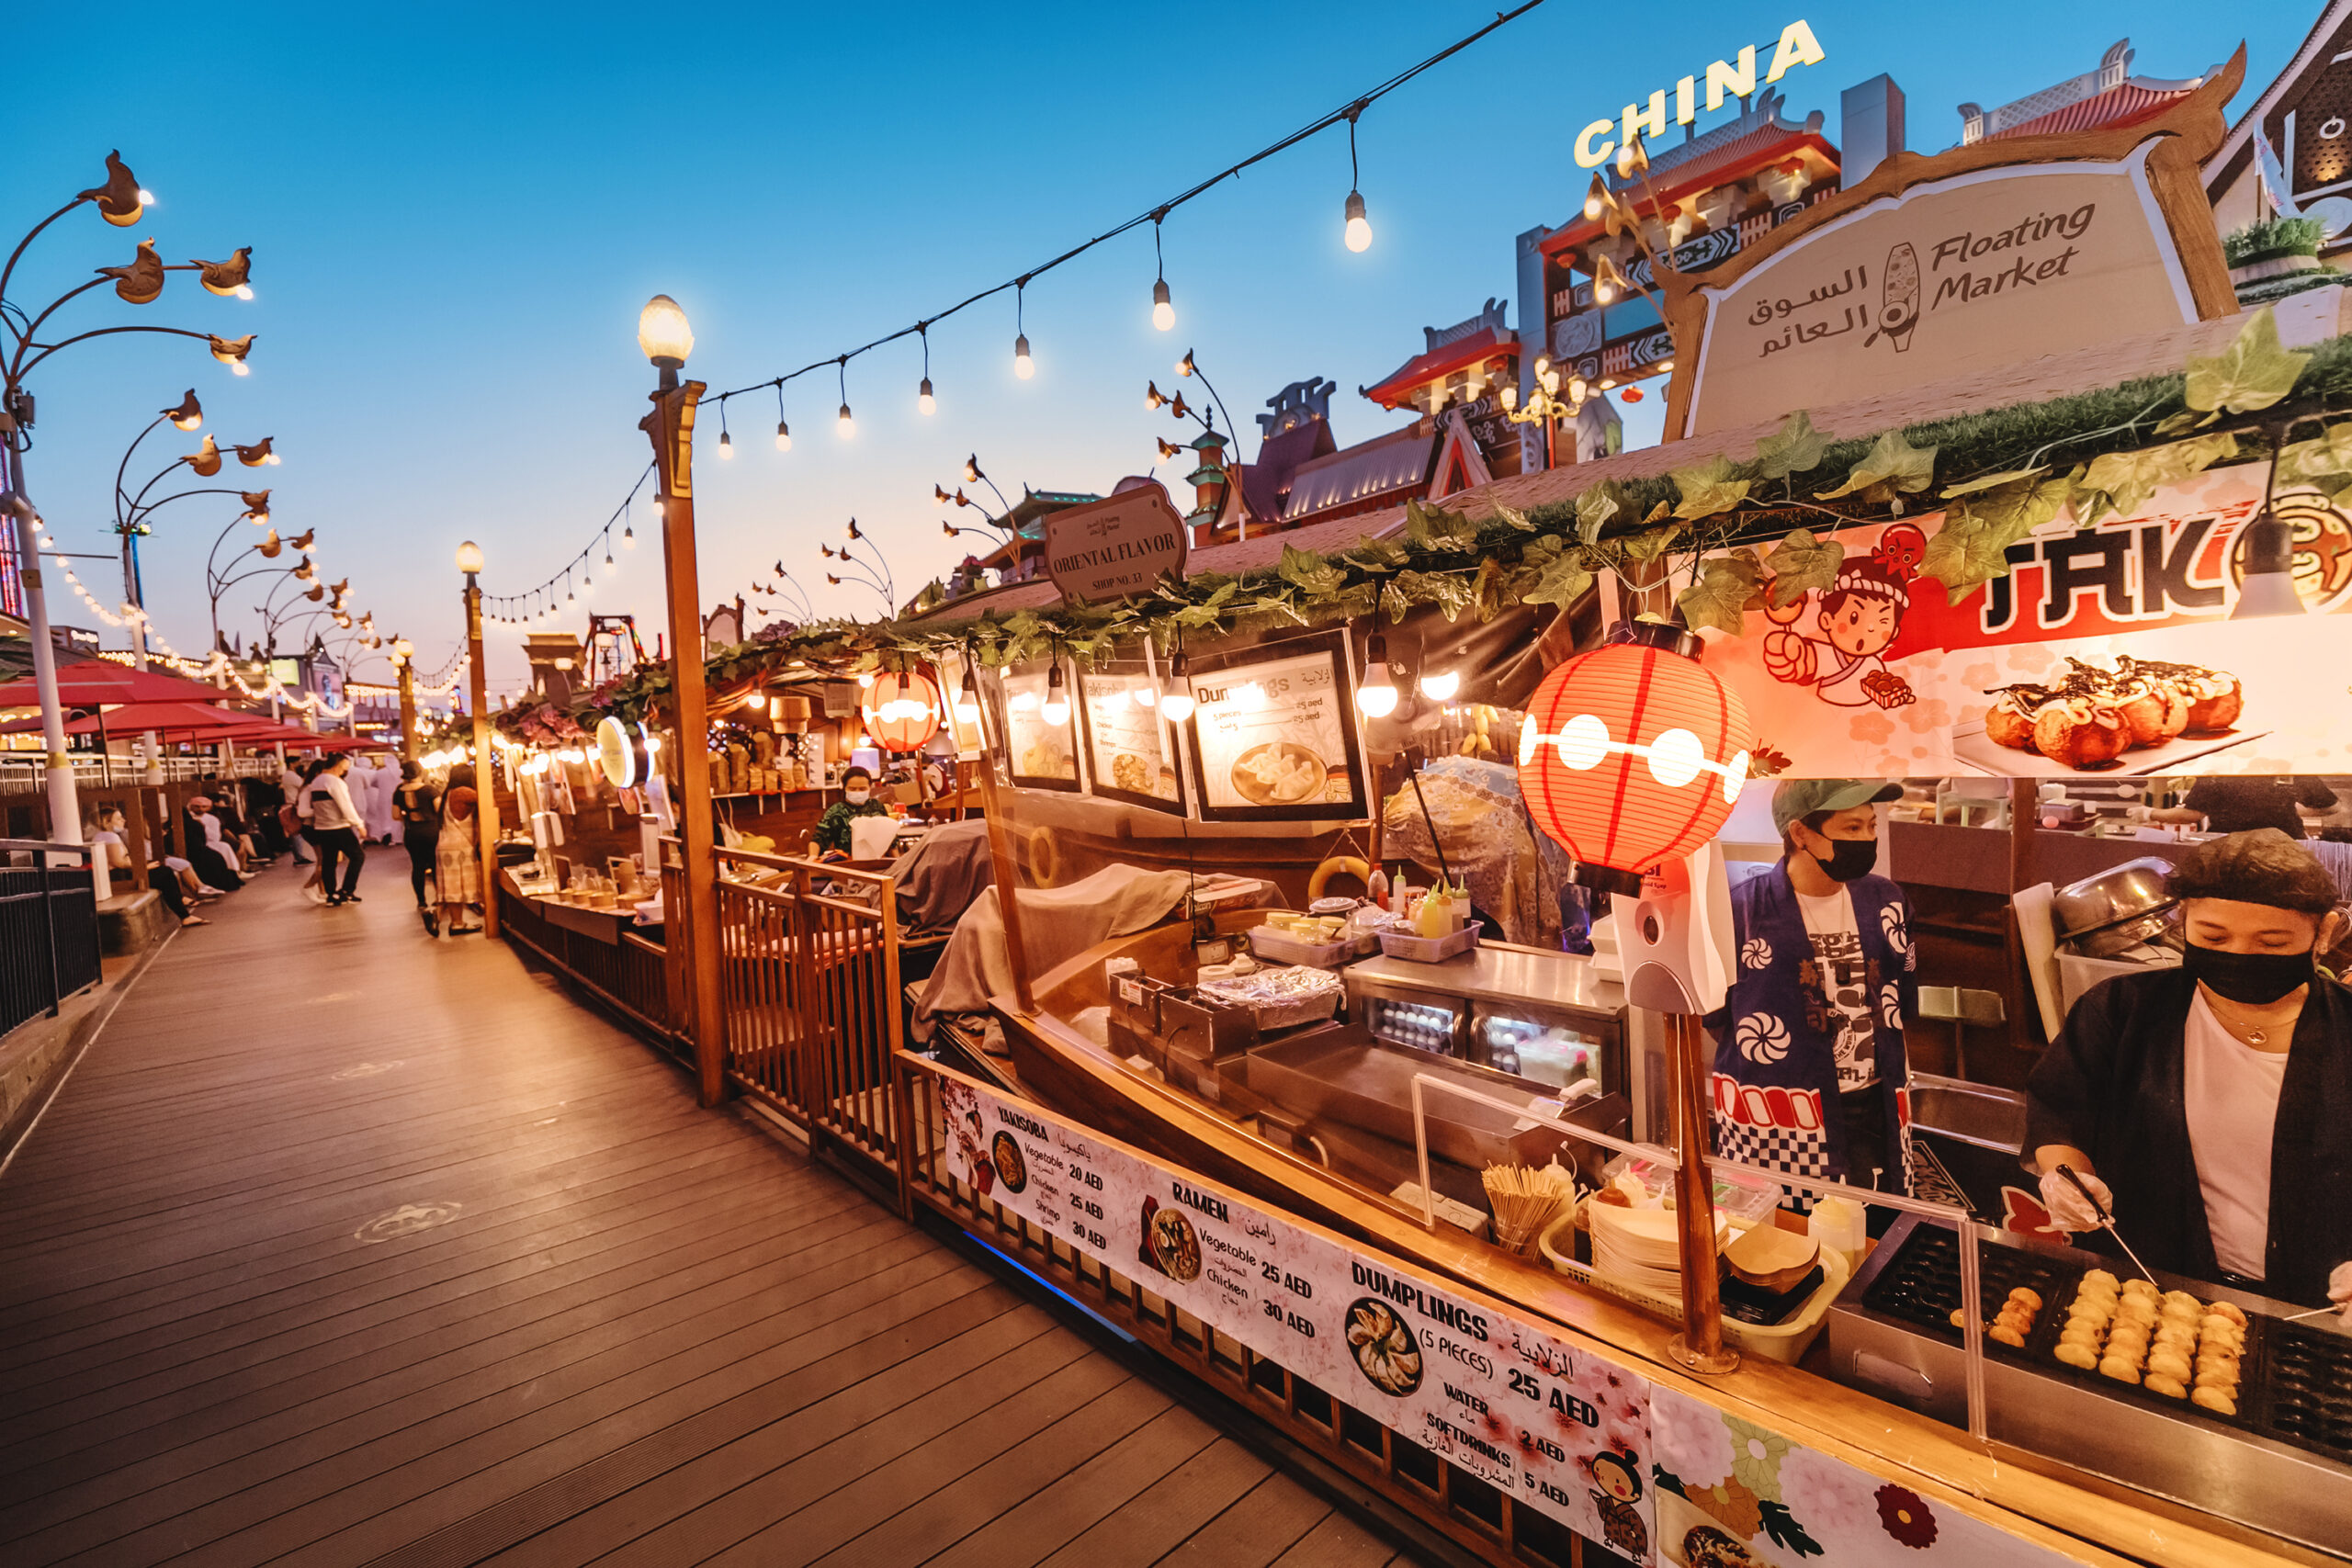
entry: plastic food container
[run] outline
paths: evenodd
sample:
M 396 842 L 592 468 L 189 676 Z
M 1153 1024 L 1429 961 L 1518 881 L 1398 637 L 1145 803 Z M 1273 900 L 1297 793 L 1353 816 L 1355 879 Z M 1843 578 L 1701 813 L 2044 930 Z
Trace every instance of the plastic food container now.
M 1326 969 L 1339 968 L 1357 954 L 1357 942 L 1352 935 L 1345 933 L 1332 942 L 1322 943 L 1309 942 L 1290 932 L 1265 925 L 1250 930 L 1246 935 L 1253 954 L 1272 962 Z
M 1850 1278 L 1850 1269 L 1842 1253 L 1825 1247 L 1820 1255 L 1824 1276 L 1822 1283 L 1787 1320 L 1778 1325 L 1750 1325 L 1727 1315 L 1721 1320 L 1724 1340 L 1743 1353 L 1787 1364 L 1798 1362 L 1825 1325 L 1827 1312 Z M 1579 1211 L 1571 1208 L 1544 1232 L 1539 1239 L 1540 1251 L 1555 1271 L 1602 1292 L 1626 1300 L 1675 1322 L 1682 1316 L 1679 1296 L 1657 1293 L 1594 1272 L 1590 1266 L 1575 1260 L 1573 1233 Z
M 1461 930 L 1443 937 L 1427 938 L 1408 933 L 1384 930 L 1377 933 L 1383 953 L 1389 956 L 1421 962 L 1434 962 L 1452 957 L 1468 951 L 1477 944 L 1478 927 L 1466 925 Z

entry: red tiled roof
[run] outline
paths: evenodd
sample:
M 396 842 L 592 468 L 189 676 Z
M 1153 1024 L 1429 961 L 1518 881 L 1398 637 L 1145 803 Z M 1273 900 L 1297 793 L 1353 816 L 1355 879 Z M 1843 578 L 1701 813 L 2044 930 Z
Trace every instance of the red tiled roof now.
M 2151 118 L 2196 89 L 2188 87 L 2169 91 L 2156 91 L 2127 83 L 1987 135 L 1984 141 L 2071 133 L 2103 128 L 2126 126 Z
M 1671 167 L 1653 169 L 1660 201 L 1671 206 L 1682 198 L 1734 181 L 1810 149 L 1835 170 L 1840 165 L 1837 150 L 1819 133 L 1801 129 L 1792 132 L 1769 123 L 1714 150 Z M 1585 219 L 1580 209 L 1571 220 L 1542 241 L 1539 248 L 1549 257 L 1588 243 L 1607 232 L 1604 220 Z M 1653 210 L 1641 183 L 1619 193 L 1634 200 L 1635 210 L 1646 216 Z
M 1391 411 L 1407 399 L 1412 389 L 1431 380 L 1478 365 L 1496 355 L 1516 351 L 1517 334 L 1487 327 L 1409 360 L 1378 383 L 1361 389 L 1363 395 Z

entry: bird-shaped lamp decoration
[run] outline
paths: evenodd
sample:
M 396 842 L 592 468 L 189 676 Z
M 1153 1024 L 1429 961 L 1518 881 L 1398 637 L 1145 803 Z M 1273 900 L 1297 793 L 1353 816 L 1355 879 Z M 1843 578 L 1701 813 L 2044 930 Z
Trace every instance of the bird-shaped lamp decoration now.
M 274 437 L 265 437 L 261 442 L 250 446 L 233 444 L 239 461 L 245 466 L 252 467 L 277 464 L 280 460 L 274 451 Z
M 842 580 L 838 576 L 829 572 L 825 574 L 827 582 L 831 585 L 841 585 Z
M 299 581 L 316 582 L 315 569 L 310 558 L 304 554 L 292 570 L 292 575 Z
M 314 585 L 305 592 L 303 596 L 307 601 L 314 603 L 324 599 L 326 591 L 322 585 Z
M 1182 394 L 1180 392 L 1172 400 L 1171 407 L 1172 416 L 1181 419 L 1191 416 L 1193 411 L 1187 406 Z
M 1155 437 L 1160 458 L 1165 461 L 1171 461 L 1189 449 L 1185 447 L 1172 445 L 1161 438 Z
M 176 407 L 162 411 L 163 417 L 170 419 L 181 431 L 194 431 L 201 425 L 203 413 L 196 393 L 190 388 Z
M 213 477 L 220 472 L 223 460 L 214 437 L 208 434 L 203 439 L 198 451 L 181 459 L 189 465 L 194 473 L 200 477 Z
M 1146 403 L 1148 411 L 1155 412 L 1166 405 L 1168 399 L 1157 389 L 1156 381 L 1148 382 Z
M 338 599 L 342 598 L 347 592 L 349 581 L 347 577 L 333 584 L 333 592 Z
M 226 339 L 214 335 L 208 337 L 209 350 L 217 360 L 230 367 L 233 373 L 243 376 L 250 372 L 246 363 L 255 334 L 247 334 L 240 338 Z
M 251 246 L 238 248 L 226 261 L 211 262 L 192 258 L 190 265 L 199 269 L 199 281 L 203 288 L 218 296 L 251 299 L 254 294 L 249 285 Z
M 122 162 L 118 151 L 110 151 L 106 159 L 107 179 L 106 185 L 79 192 L 76 199 L 94 200 L 106 221 L 116 226 L 127 227 L 136 223 L 141 216 L 145 203 L 145 196 L 133 175 Z
M 269 528 L 263 541 L 255 547 L 256 552 L 265 558 L 275 558 L 281 553 L 284 547 L 275 528 Z
M 271 491 L 266 489 L 256 492 L 240 492 L 240 498 L 247 509 L 246 516 L 257 525 L 267 525 L 270 514 L 269 505 Z
M 854 516 L 848 522 L 846 532 L 849 538 L 855 540 L 862 537 L 856 520 Z
M 128 304 L 141 305 L 152 302 L 161 295 L 165 280 L 164 268 L 152 237 L 138 243 L 133 262 L 126 265 L 100 267 L 96 270 L 99 276 L 114 279 L 117 296 Z
M 830 545 L 820 544 L 820 554 L 826 558 L 833 558 L 835 552 Z
M 942 506 L 948 504 L 953 498 L 943 487 L 934 483 L 934 495 L 935 504 Z
M 980 482 L 984 476 L 978 465 L 976 453 L 967 457 L 964 468 L 964 479 L 966 482 L 974 483 Z
M 297 550 L 307 552 L 311 548 L 315 534 L 315 526 L 293 537 L 288 541 Z

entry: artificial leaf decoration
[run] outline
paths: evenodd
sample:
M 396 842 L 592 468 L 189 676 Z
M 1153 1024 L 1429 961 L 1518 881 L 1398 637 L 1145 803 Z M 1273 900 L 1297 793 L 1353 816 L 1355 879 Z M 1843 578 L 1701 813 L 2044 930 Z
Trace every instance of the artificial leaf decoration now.
M 1811 425 L 1808 412 L 1801 409 L 1789 416 L 1780 430 L 1758 440 L 1756 458 L 1751 468 L 1758 479 L 1784 479 L 1793 473 L 1810 470 L 1819 465 L 1826 446 L 1823 435 Z
M 1655 561 L 1685 532 L 1682 524 L 1675 523 L 1627 537 L 1617 543 L 1625 559 L 1641 562 Z
M 1609 520 L 1620 514 L 1623 509 L 1611 482 L 1605 481 L 1579 494 L 1575 502 L 1579 540 L 1588 546 L 1596 543 L 1601 529 Z
M 1532 604 L 1552 604 L 1566 608 L 1578 601 L 1593 585 L 1594 576 L 1581 549 L 1570 549 L 1560 552 L 1547 562 L 1534 585 L 1521 593 L 1522 602 Z
M 1690 628 L 1712 627 L 1737 636 L 1744 628 L 1744 614 L 1750 602 L 1758 596 L 1763 569 L 1752 550 L 1743 549 L 1725 555 L 1709 557 L 1701 562 L 1699 580 L 1678 597 L 1677 604 Z
M 1476 525 L 1464 516 L 1413 501 L 1408 502 L 1407 537 L 1409 544 L 1426 549 L 1467 551 L 1475 547 L 1477 532 Z
M 1536 526 L 1524 511 L 1498 502 L 1496 508 L 1497 514 L 1510 527 L 1520 532 L 1533 532 Z
M 1312 597 L 1322 597 L 1336 592 L 1345 585 L 1347 575 L 1343 568 L 1328 563 L 1319 553 L 1284 545 L 1278 570 L 1279 576 Z
M 1944 498 L 1954 499 L 2007 485 L 2018 480 L 2033 478 L 2048 470 L 2047 464 L 2028 468 L 2001 471 L 1946 486 L 1939 492 Z
M 2087 527 L 2109 511 L 2126 516 L 2137 513 L 2161 486 L 2192 476 L 2217 462 L 2237 455 L 2234 435 L 2215 434 L 2137 451 L 2102 454 L 2090 462 L 2082 480 L 2083 489 L 2096 493 L 2087 506 L 2078 508 L 2081 523 Z
M 1409 558 L 1409 553 L 1402 544 L 1393 539 L 1364 540 L 1342 554 L 1341 558 L 1363 570 L 1380 572 L 1393 570 L 1403 566 Z
M 1701 518 L 1728 511 L 1747 498 L 1751 481 L 1725 457 L 1719 455 L 1696 467 L 1675 471 L 1671 476 L 1682 497 L 1673 514 L 1686 520 Z
M 2252 412 L 2269 407 L 2290 394 L 2312 355 L 2284 349 L 2279 341 L 2271 307 L 2266 305 L 2252 317 L 2223 353 L 2211 358 L 2192 357 L 2187 366 L 2185 399 L 2189 408 L 2213 414 Z
M 2040 480 L 2022 478 L 1998 490 L 1966 498 L 1948 512 L 1941 528 L 1927 542 L 1918 574 L 1946 583 L 1950 604 L 1960 604 L 1983 583 L 2009 574 L 2007 551 L 2056 515 L 2074 493 L 2075 479 L 2068 475 Z
M 1833 539 L 1819 539 L 1807 528 L 1792 531 L 1766 559 L 1763 567 L 1770 578 L 1769 595 L 1772 607 L 1784 608 L 1810 591 L 1828 589 L 1833 585 L 1845 554 L 1844 545 Z
M 2282 447 L 2278 458 L 2278 476 L 2280 480 L 2301 480 L 2313 483 L 2332 495 L 2352 484 L 2352 422 L 2328 427 L 2319 437 Z
M 1899 503 L 1899 496 L 1926 490 L 1931 482 L 1937 447 L 1914 448 L 1899 430 L 1883 433 L 1864 458 L 1853 468 L 1844 484 L 1818 494 L 1824 500 L 1850 495 L 1860 496 L 1865 502 Z

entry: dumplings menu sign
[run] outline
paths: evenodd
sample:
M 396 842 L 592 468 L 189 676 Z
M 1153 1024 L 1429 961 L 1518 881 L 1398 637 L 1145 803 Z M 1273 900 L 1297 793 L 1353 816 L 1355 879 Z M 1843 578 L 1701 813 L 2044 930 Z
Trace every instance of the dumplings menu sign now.
M 1353 818 L 1363 813 L 1365 795 L 1356 735 L 1336 641 L 1317 638 L 1317 651 L 1194 671 L 1189 678 L 1197 706 L 1191 721 L 1197 797 L 1204 818 L 1230 820 Z

